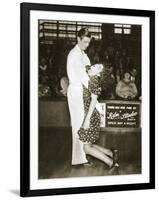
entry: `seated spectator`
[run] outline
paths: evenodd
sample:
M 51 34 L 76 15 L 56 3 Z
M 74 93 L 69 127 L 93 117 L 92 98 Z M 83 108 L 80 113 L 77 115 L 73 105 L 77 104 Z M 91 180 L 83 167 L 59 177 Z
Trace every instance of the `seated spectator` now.
M 39 84 L 39 88 L 38 93 L 39 97 L 50 97 L 51 96 L 51 92 L 50 87 L 42 84 Z
M 113 73 L 114 68 L 111 66 L 105 66 L 104 80 L 102 86 L 102 90 L 101 97 L 104 99 L 115 99 L 115 77 Z
M 59 91 L 65 96 L 67 96 L 67 90 L 69 83 L 69 82 L 68 78 L 64 76 L 64 78 L 63 76 L 60 80 L 60 85 L 62 89 Z
M 131 81 L 134 82 L 136 81 L 137 72 L 136 68 L 132 68 L 130 72 L 131 76 Z
M 45 71 L 47 69 L 47 65 L 46 60 L 43 56 L 40 60 L 40 62 L 39 67 L 41 71 Z
M 130 80 L 130 74 L 129 72 L 125 72 L 124 75 L 123 79 L 118 82 L 116 88 L 116 95 L 121 99 L 129 100 L 134 99 L 137 95 L 138 91 L 137 93 L 137 89 L 135 83 Z
M 122 66 L 118 66 L 120 67 L 116 69 L 116 73 L 115 78 L 116 76 L 116 82 L 118 83 L 121 79 L 122 75 L 123 77 L 124 71 L 124 70 Z
M 47 71 L 48 65 L 47 67 L 46 59 L 43 57 L 41 57 L 39 63 L 39 83 L 42 84 L 47 84 L 48 80 L 48 75 Z
M 99 63 L 100 59 L 99 58 L 98 52 L 97 54 L 97 51 L 93 57 L 92 61 L 92 65 L 95 64 Z
M 133 69 L 132 67 L 130 71 L 131 77 L 131 81 L 135 83 L 137 88 L 138 94 L 137 98 L 138 96 L 138 99 L 141 95 L 141 74 L 140 70 L 137 70 L 134 66 Z

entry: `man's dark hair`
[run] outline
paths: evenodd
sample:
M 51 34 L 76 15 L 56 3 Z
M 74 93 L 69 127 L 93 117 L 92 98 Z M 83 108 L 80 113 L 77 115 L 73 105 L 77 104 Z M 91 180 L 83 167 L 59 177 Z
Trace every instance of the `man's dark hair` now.
M 91 34 L 88 29 L 89 28 L 83 28 L 81 29 L 80 29 L 78 33 L 78 36 L 81 40 L 83 37 L 87 37 L 91 38 Z

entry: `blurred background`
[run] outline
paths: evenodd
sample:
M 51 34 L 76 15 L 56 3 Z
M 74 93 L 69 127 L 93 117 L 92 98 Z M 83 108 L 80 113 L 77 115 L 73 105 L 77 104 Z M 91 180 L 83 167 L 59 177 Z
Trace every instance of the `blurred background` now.
M 88 169 L 78 165 L 77 169 L 71 166 L 71 153 L 72 143 L 70 118 L 67 101 L 67 88 L 69 83 L 66 71 L 67 56 L 69 52 L 76 44 L 78 31 L 83 27 L 87 27 L 91 33 L 92 37 L 90 44 L 86 51 L 91 63 L 92 64 L 101 63 L 105 66 L 104 82 L 102 85 L 102 93 L 99 100 L 103 108 L 101 132 L 98 144 L 109 149 L 113 147 L 119 149 L 120 153 L 120 174 L 137 174 L 141 173 L 141 128 L 140 124 L 141 118 L 140 112 L 141 106 L 141 25 L 97 23 L 70 21 L 39 20 L 39 178 L 43 179 L 47 178 L 62 177 L 100 176 L 107 175 L 108 170 L 103 163 L 93 158 L 89 157 L 94 165 Z M 129 94 L 122 89 L 126 87 L 128 88 Z

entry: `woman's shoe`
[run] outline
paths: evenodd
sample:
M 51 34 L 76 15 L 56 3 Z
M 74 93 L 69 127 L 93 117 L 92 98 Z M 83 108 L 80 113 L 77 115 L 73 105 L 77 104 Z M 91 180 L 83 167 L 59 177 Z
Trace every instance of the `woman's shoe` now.
M 119 164 L 117 163 L 113 163 L 112 167 L 109 169 L 108 174 L 111 175 L 119 175 Z
M 109 169 L 108 174 L 111 175 L 118 175 L 119 174 L 119 170 L 118 157 L 118 150 L 116 149 L 111 149 L 112 150 L 113 158 L 112 156 L 113 161 L 113 164 L 111 168 Z
M 113 148 L 111 148 L 112 154 L 113 163 L 117 163 L 118 161 L 118 150 Z
M 113 161 L 114 163 L 118 162 L 118 150 L 114 149 L 116 150 L 113 150 Z

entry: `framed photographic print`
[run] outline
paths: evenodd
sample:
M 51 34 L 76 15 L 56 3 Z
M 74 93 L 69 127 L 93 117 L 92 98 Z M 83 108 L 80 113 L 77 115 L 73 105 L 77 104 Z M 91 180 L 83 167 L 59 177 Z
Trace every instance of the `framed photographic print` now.
M 64 5 L 21 3 L 21 166 L 20 195 L 24 197 L 28 196 L 85 193 L 146 189 L 155 189 L 155 12 L 147 10 L 138 10 L 96 7 L 89 7 Z

